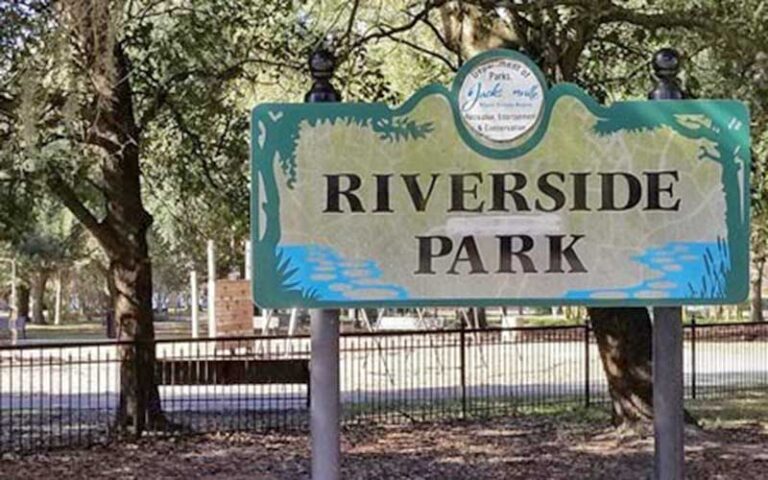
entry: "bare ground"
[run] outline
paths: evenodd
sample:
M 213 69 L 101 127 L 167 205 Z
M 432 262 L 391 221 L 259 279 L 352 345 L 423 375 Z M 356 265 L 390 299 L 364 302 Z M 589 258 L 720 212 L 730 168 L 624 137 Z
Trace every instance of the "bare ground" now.
M 463 422 L 449 422 L 393 426 L 358 426 L 345 430 L 343 444 L 343 479 L 603 479 L 620 480 L 649 478 L 652 455 L 652 432 L 617 431 L 607 426 L 607 416 L 595 409 L 548 415 L 532 415 Z M 176 439 L 153 439 L 73 451 L 61 451 L 23 457 L 5 456 L 0 462 L 0 477 L 6 480 L 25 479 L 143 479 L 260 479 L 309 479 L 309 444 L 306 434 L 234 434 Z M 692 479 L 768 479 L 768 407 L 764 396 L 729 403 L 704 403 L 693 411 L 702 417 L 703 429 L 686 431 L 687 476 Z

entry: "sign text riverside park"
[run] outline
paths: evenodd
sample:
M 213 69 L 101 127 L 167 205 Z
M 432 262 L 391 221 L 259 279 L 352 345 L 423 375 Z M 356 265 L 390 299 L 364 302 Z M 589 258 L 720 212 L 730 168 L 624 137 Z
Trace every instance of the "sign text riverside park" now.
M 547 90 L 538 69 L 525 56 L 499 49 L 476 57 L 462 67 L 451 90 L 437 84 L 420 90 L 400 107 L 363 103 L 301 104 L 261 104 L 252 113 L 252 249 L 254 301 L 262 307 L 304 307 L 556 304 L 617 305 L 669 305 L 738 302 L 747 294 L 750 154 L 748 113 L 742 103 L 728 100 L 631 101 L 602 106 L 573 84 L 559 84 Z

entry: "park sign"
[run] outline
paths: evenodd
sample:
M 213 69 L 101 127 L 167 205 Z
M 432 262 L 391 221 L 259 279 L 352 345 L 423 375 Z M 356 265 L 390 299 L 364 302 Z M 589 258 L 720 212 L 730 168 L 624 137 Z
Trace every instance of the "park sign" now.
M 743 103 L 727 100 L 629 101 L 602 106 L 574 84 L 557 84 L 548 90 L 539 69 L 523 54 L 497 49 L 475 57 L 461 68 L 450 90 L 439 84 L 421 89 L 397 109 L 378 103 L 261 104 L 252 111 L 252 256 L 254 301 L 262 307 L 359 307 L 580 304 L 593 306 L 710 304 L 740 302 L 747 296 L 748 272 L 750 139 L 748 113 Z

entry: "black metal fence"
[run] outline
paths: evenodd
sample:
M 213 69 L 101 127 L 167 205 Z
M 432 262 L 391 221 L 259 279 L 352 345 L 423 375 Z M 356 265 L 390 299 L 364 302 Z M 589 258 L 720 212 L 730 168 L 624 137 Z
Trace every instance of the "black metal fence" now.
M 400 422 L 510 414 L 525 408 L 547 405 L 588 405 L 607 401 L 607 390 L 598 350 L 587 326 L 555 327 L 345 334 L 341 339 L 341 384 L 345 423 Z M 157 360 L 156 377 L 168 426 L 160 434 L 246 430 L 303 429 L 308 426 L 309 376 L 309 337 L 278 337 L 156 340 L 155 345 Z M 137 347 L 129 342 L 46 343 L 42 344 L 0 348 L 0 451 L 25 451 L 108 442 L 116 436 L 115 420 L 120 398 L 120 349 Z M 768 389 L 768 324 L 710 324 L 685 326 L 685 371 L 686 395 L 690 398 L 724 397 L 745 390 Z

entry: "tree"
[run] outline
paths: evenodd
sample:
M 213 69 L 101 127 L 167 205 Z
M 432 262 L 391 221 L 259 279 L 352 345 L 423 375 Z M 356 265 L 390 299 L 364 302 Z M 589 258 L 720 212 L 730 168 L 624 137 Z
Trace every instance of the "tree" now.
M 727 1 L 717 2 L 717 16 L 721 23 L 728 26 L 722 34 L 706 40 L 696 36 L 687 36 L 684 40 L 687 49 L 694 53 L 689 60 L 688 88 L 694 96 L 717 98 L 736 98 L 746 102 L 750 110 L 752 139 L 751 214 L 751 257 L 752 267 L 751 290 L 751 315 L 753 321 L 764 321 L 762 309 L 762 288 L 768 244 L 768 165 L 768 53 L 765 46 L 768 41 L 768 7 L 763 0 Z
M 648 57 L 664 32 L 674 29 L 700 32 L 715 26 L 704 11 L 714 11 L 713 5 L 699 6 L 695 13 L 682 2 L 660 8 L 652 2 L 637 2 L 633 4 L 608 0 L 578 2 L 553 0 L 530 2 L 450 1 L 428 1 L 410 8 L 403 23 L 379 27 L 360 41 L 374 37 L 402 42 L 401 38 L 406 32 L 419 26 L 430 30 L 447 53 L 434 54 L 446 65 L 460 65 L 463 60 L 489 48 L 508 48 L 524 52 L 536 62 L 550 82 L 577 82 L 601 100 L 624 97 L 629 93 L 637 95 L 639 88 L 638 73 L 646 72 Z M 615 423 L 629 423 L 648 419 L 652 416 L 651 323 L 647 310 L 643 308 L 589 309 L 613 401 Z M 606 57 L 614 60 L 610 65 L 605 61 Z
M 583 50 L 594 41 L 602 26 L 614 22 L 593 6 L 588 8 L 562 7 L 553 1 L 548 9 L 524 3 L 517 7 L 501 8 L 486 2 L 478 2 L 467 5 L 462 2 L 449 2 L 440 8 L 447 44 L 462 57 L 467 58 L 488 48 L 509 48 L 525 52 L 539 65 L 547 79 L 553 83 L 561 81 L 577 81 Z M 651 332 L 650 320 L 645 309 L 590 309 L 590 316 L 598 343 L 613 403 L 614 418 L 617 423 L 636 421 L 652 417 Z M 625 9 L 606 1 L 611 7 Z
M 263 79 L 262 67 L 301 68 L 290 60 L 299 52 L 296 15 L 288 2 L 277 1 L 246 5 L 224 0 L 211 0 L 190 5 L 175 2 L 100 0 L 29 0 L 0 4 L 3 17 L 0 41 L 4 47 L 0 71 L 9 73 L 1 88 L 2 150 L 11 176 L 17 178 L 20 171 L 39 187 L 46 186 L 99 243 L 109 261 L 109 271 L 115 294 L 112 300 L 122 339 L 135 341 L 121 348 L 121 393 L 117 421 L 120 427 L 133 426 L 139 433 L 146 425 L 162 427 L 166 423 L 154 378 L 154 332 L 152 310 L 152 265 L 147 237 L 154 220 L 146 208 L 142 180 L 182 184 L 184 194 L 209 189 L 203 200 L 216 199 L 211 205 L 193 202 L 212 211 L 208 218 L 223 217 L 220 224 L 227 222 L 226 207 L 245 205 L 235 213 L 240 226 L 247 225 L 247 117 L 232 107 L 232 85 L 251 80 L 255 86 Z
M 752 259 L 753 269 L 751 281 L 751 320 L 754 322 L 765 322 L 763 310 L 763 298 L 762 294 L 765 271 L 766 260 L 768 259 L 768 217 L 768 207 L 766 204 L 765 194 L 761 193 L 759 199 L 753 203 L 753 216 L 751 240 L 752 242 Z M 764 192 L 768 187 L 763 180 L 761 190 Z

